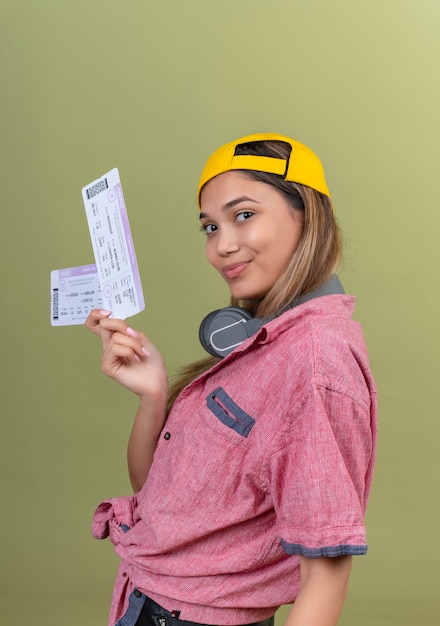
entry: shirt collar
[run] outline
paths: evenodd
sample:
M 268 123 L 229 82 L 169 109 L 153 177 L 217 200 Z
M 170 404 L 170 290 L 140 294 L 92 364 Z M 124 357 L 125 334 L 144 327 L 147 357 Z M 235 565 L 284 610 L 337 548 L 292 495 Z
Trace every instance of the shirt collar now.
M 295 326 L 314 317 L 331 316 L 343 317 L 347 319 L 351 319 L 353 315 L 355 306 L 355 297 L 351 295 L 339 294 L 330 295 L 319 297 L 296 306 L 274 319 L 265 324 L 258 332 L 247 341 L 237 347 L 233 354 L 247 349 L 255 343 L 263 344 L 269 343 L 278 337 L 282 333 Z

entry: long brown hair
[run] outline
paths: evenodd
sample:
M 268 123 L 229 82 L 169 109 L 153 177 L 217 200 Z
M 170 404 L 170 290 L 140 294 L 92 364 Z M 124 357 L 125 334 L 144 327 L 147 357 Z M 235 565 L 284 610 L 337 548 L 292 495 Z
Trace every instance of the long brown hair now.
M 243 300 L 231 299 L 231 305 L 241 306 L 251 311 L 254 316 L 263 318 L 277 315 L 289 304 L 323 284 L 335 270 L 340 260 L 342 248 L 342 237 L 336 221 L 331 200 L 329 197 L 309 187 L 284 180 L 282 176 L 261 172 L 239 170 L 251 179 L 271 185 L 281 192 L 294 210 L 303 212 L 303 229 L 300 241 L 285 271 L 265 296 L 256 300 Z M 184 387 L 219 361 L 218 357 L 208 357 L 184 367 L 170 388 L 168 399 L 168 411 Z M 242 144 L 237 147 L 237 154 L 250 154 L 287 159 L 291 148 L 289 144 L 281 141 L 261 141 Z

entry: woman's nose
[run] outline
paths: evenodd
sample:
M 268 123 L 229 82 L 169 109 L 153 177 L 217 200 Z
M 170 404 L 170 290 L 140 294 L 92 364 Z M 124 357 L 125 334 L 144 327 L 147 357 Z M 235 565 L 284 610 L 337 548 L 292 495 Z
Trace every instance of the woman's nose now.
M 220 228 L 217 237 L 217 251 L 220 256 L 226 256 L 231 253 L 237 251 L 239 248 L 239 243 L 238 239 L 237 234 L 234 228 L 224 227 L 224 229 Z

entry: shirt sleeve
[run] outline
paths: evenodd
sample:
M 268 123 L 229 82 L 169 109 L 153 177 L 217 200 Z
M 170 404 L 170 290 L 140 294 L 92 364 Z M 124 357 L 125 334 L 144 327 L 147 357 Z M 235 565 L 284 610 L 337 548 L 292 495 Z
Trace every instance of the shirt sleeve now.
M 282 546 L 288 554 L 302 555 L 311 558 L 330 556 L 365 554 L 367 549 L 364 515 L 371 480 L 370 471 L 374 449 L 374 438 L 371 428 L 370 406 L 352 396 L 321 386 L 316 385 L 311 388 L 310 394 L 305 401 L 297 418 L 289 424 L 283 434 L 283 446 L 270 460 L 270 487 L 277 516 L 277 524 Z

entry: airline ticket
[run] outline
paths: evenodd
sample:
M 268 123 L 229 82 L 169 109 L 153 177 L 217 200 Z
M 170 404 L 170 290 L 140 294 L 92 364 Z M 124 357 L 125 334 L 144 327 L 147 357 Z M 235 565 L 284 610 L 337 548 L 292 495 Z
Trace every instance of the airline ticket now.
M 111 312 L 112 316 L 124 319 L 142 311 L 145 307 L 140 277 L 118 170 L 115 168 L 83 188 L 82 192 L 98 274 L 99 281 L 102 289 L 103 307 Z
M 100 287 L 96 265 L 88 265 L 51 271 L 51 326 L 61 326 L 83 324 L 93 308 L 103 308 L 102 295 Z
M 124 319 L 142 311 L 145 307 L 144 297 L 118 169 L 114 169 L 82 188 L 82 195 L 86 212 L 95 260 L 95 265 L 91 265 L 54 271 L 51 275 L 51 317 L 52 325 L 66 325 L 83 323 L 92 308 L 101 308 L 111 311 L 111 316 Z

